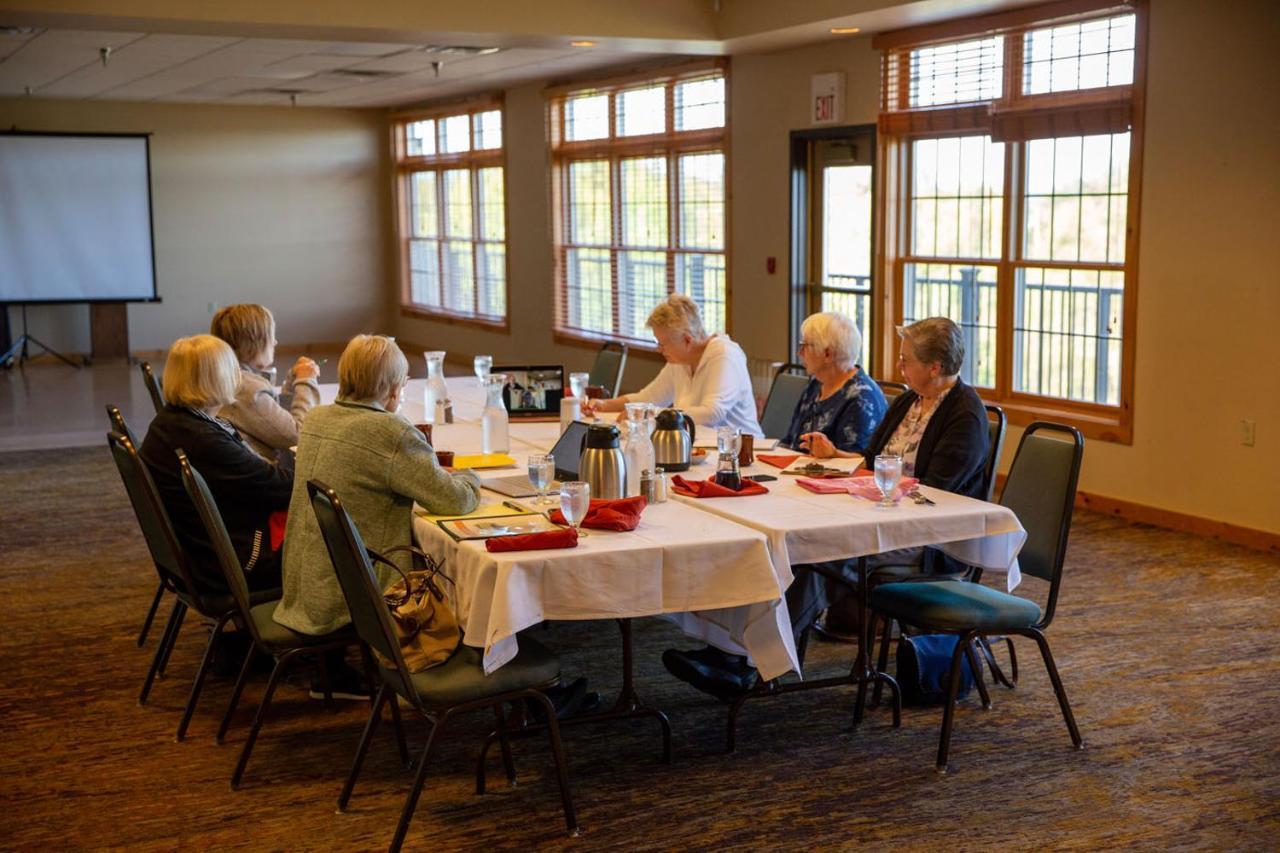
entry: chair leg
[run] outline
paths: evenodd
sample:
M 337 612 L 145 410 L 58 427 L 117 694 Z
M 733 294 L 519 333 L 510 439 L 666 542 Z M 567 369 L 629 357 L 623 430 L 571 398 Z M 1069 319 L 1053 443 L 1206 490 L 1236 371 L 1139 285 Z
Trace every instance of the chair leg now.
M 976 633 L 971 631 L 961 636 L 953 652 L 949 673 L 948 693 L 936 762 L 936 768 L 939 773 L 946 773 L 950 742 L 954 720 L 956 699 L 959 688 L 961 673 L 961 659 Z
M 173 632 L 160 660 L 157 676 L 163 678 L 166 673 L 167 666 L 176 643 L 176 639 L 184 620 L 186 614 L 189 608 L 183 603 L 181 612 L 178 614 L 177 621 L 174 627 Z
M 508 784 L 513 787 L 517 785 L 516 773 L 509 739 L 506 732 L 506 727 L 501 705 L 495 705 L 493 709 L 495 716 L 503 765 L 507 776 Z
M 138 705 L 145 705 L 151 688 L 160 668 L 161 662 L 164 658 L 167 650 L 176 636 L 177 628 L 181 621 L 181 615 L 186 606 L 181 600 L 175 599 L 175 603 L 154 654 L 153 659 L 138 698 Z
M 159 581 L 155 593 L 143 623 L 136 641 L 136 645 L 140 648 L 144 645 L 153 622 L 156 613 L 165 591 L 165 587 L 163 581 Z
M 993 648 L 990 643 L 990 639 L 984 636 L 980 636 L 974 639 L 978 649 L 982 654 L 991 672 L 993 684 L 998 684 L 1010 689 L 1014 689 L 1015 685 L 1004 673 L 995 657 Z M 1012 648 L 1011 641 L 1008 646 Z M 1005 637 L 1000 639 L 1009 640 Z
M 199 699 L 215 649 L 223 629 L 230 618 L 230 613 L 219 616 L 211 632 L 210 637 L 193 681 L 186 705 L 175 735 L 175 741 L 180 742 L 184 739 L 192 716 Z
M 315 657 L 315 665 L 316 673 L 322 688 L 323 697 L 326 709 L 331 711 L 335 709 L 335 705 L 332 694 L 332 688 L 328 670 L 326 654 L 323 652 L 318 652 Z
M 387 701 L 388 687 L 384 682 L 378 690 L 369 716 L 359 742 L 356 755 L 346 781 L 338 799 L 336 811 L 340 813 L 345 812 L 364 761 L 370 742 L 379 722 L 383 704 Z M 391 700 L 394 704 L 396 700 L 393 694 Z
M 973 642 L 965 646 L 965 654 L 972 672 L 974 679 L 981 701 L 983 708 L 987 710 L 991 709 L 991 701 L 978 660 L 973 648 Z
M 1005 637 L 1010 659 L 1010 670 L 1009 679 L 1012 684 L 1008 685 L 1012 688 L 1018 682 L 1018 667 L 1016 654 L 1014 645 L 1010 637 Z
M 556 767 L 566 825 L 569 837 L 576 837 L 580 835 L 580 828 L 577 822 L 568 782 L 567 763 L 560 734 L 559 724 L 553 705 L 543 692 L 535 692 L 534 697 L 543 707 L 548 719 L 548 734 Z
M 1040 630 L 1032 628 L 1024 634 L 1035 640 L 1040 650 L 1074 746 L 1078 749 L 1083 749 L 1084 745 L 1072 712 L 1070 708 L 1066 694 L 1045 636 Z
M 892 630 L 893 618 L 886 616 L 880 616 L 884 624 L 881 636 L 877 667 L 878 672 L 885 672 L 888 665 L 888 651 L 892 638 Z M 872 695 L 872 705 L 877 707 L 880 703 L 882 696 L 882 683 L 878 679 Z
M 216 735 L 216 743 L 220 744 L 224 743 L 226 734 L 228 730 L 253 664 L 259 650 L 255 643 L 250 649 L 244 661 L 233 690 L 231 698 Z
M 253 748 L 270 706 L 273 695 L 284 673 L 289 669 L 298 650 L 291 650 L 278 658 L 270 676 L 262 699 L 256 713 L 232 777 L 231 784 L 232 791 L 238 789 Z
M 398 853 L 402 846 L 423 786 L 430 758 L 438 738 L 451 715 L 449 711 L 445 711 L 432 727 L 412 786 L 403 808 L 394 837 L 389 847 L 389 853 Z M 554 708 L 551 713 L 551 719 L 554 719 Z

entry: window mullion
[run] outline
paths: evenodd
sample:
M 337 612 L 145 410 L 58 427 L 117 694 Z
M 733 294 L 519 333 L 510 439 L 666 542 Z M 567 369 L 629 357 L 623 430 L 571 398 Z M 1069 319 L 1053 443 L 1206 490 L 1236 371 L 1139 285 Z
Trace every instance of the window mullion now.
M 1020 244 L 1022 221 L 1022 182 L 1019 176 L 1021 143 L 1006 143 L 1003 161 L 1002 204 L 1002 219 L 1000 260 L 997 273 L 997 351 L 996 390 L 998 399 L 1008 399 L 1014 385 L 1013 370 L 1015 359 L 1016 332 L 1014 326 L 1016 311 L 1016 292 L 1015 269 L 1012 261 Z
M 436 198 L 436 211 L 437 225 L 436 229 L 437 277 L 438 304 L 441 309 L 447 309 L 447 303 L 445 299 L 447 266 L 445 262 L 445 253 L 444 248 L 447 235 L 444 184 L 444 170 L 438 167 L 433 170 L 435 174 L 434 187 Z
M 480 271 L 479 242 L 481 238 L 480 221 L 481 216 L 480 207 L 480 170 L 474 166 L 469 168 L 469 183 L 472 199 L 471 211 L 472 229 L 471 249 L 472 257 L 472 310 L 475 315 L 480 315 Z

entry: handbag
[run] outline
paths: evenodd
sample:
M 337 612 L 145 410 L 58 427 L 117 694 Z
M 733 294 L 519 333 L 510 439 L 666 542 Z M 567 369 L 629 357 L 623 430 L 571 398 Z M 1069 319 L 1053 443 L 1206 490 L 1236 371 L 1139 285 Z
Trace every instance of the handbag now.
M 371 559 L 394 569 L 402 577 L 384 590 L 383 597 L 389 611 L 404 662 L 410 673 L 417 673 L 447 661 L 461 642 L 461 629 L 438 583 L 439 578 L 453 582 L 442 570 L 442 563 L 438 563 L 429 555 L 411 546 L 398 546 L 385 553 L 408 550 L 413 553 L 415 568 L 407 573 L 380 553 L 367 548 Z M 395 668 L 395 662 L 388 659 L 375 648 L 374 653 L 384 667 Z
M 926 706 L 946 703 L 951 661 L 959 636 L 952 634 L 931 634 L 914 636 L 901 636 L 897 649 L 897 678 L 904 706 Z M 965 698 L 974 686 L 975 674 L 970 666 L 968 656 L 963 656 L 961 663 L 960 683 L 956 699 Z

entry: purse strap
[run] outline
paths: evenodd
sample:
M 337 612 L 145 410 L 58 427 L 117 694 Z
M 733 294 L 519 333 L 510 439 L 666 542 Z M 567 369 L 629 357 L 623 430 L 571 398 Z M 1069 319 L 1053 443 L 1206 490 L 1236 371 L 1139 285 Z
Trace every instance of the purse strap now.
M 398 601 L 384 595 L 384 599 L 394 607 L 407 603 L 411 594 L 411 584 L 407 575 L 399 566 L 385 556 L 387 554 L 408 551 L 423 560 L 427 567 L 421 579 L 429 591 L 438 601 L 444 601 L 444 594 L 434 580 L 437 575 L 453 584 L 453 580 L 441 570 L 443 563 L 437 564 L 433 557 L 411 545 L 400 545 L 391 548 L 382 553 L 370 548 L 365 549 L 372 562 L 381 563 L 394 569 L 404 581 L 405 587 L 404 594 Z

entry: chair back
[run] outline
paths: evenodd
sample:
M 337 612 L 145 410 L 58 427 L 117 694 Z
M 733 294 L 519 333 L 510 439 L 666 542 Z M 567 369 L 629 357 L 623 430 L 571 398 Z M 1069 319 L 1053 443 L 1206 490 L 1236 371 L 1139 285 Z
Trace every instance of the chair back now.
M 155 374 L 150 364 L 144 361 L 140 363 L 140 368 L 146 388 L 150 396 L 157 414 L 163 410 L 165 405 L 161 381 Z
M 197 511 L 211 542 L 224 578 L 233 598 L 242 623 L 249 630 L 252 637 L 259 645 L 265 645 L 250 614 L 251 607 L 250 592 L 239 560 L 220 512 L 205 479 L 191 464 L 184 451 L 180 449 L 176 451 L 181 471 L 184 487 Z
M 887 380 L 875 380 L 886 398 L 887 402 L 891 403 L 899 396 L 908 390 L 908 386 L 903 383 Z
M 810 380 L 802 364 L 785 363 L 777 369 L 761 414 L 760 423 L 764 436 L 772 438 L 781 438 L 785 436 L 790 426 L 797 406 Z
M 984 470 L 984 500 L 992 501 L 996 479 L 996 474 L 1005 435 L 1007 420 L 1006 416 L 1001 407 L 987 403 L 985 407 L 988 416 L 989 436 L 989 442 L 988 455 Z
M 603 387 L 606 397 L 615 397 L 620 393 L 628 354 L 628 345 L 616 342 L 607 342 L 601 348 L 589 373 L 589 385 Z
M 1048 626 L 1054 612 L 1069 533 L 1084 444 L 1082 434 L 1073 427 L 1047 422 L 1034 422 L 1025 429 L 1005 484 L 1000 503 L 1014 512 L 1027 533 L 1027 540 L 1018 556 L 1021 573 L 1048 581 L 1051 586 L 1042 626 Z
M 135 514 L 160 578 L 168 587 L 189 594 L 194 594 L 197 588 L 192 579 L 185 550 L 180 542 L 149 471 L 137 452 L 134 444 L 127 435 L 112 431 L 107 437 L 110 450 L 132 504 Z
M 309 480 L 307 487 L 312 507 L 351 616 L 354 627 L 360 639 L 386 660 L 395 661 L 394 673 L 381 666 L 383 677 L 392 688 L 421 707 L 421 700 L 412 684 L 383 594 L 361 536 L 334 490 L 319 480 Z
M 113 431 L 128 438 L 130 443 L 135 449 L 140 446 L 134 433 L 127 423 L 118 407 L 112 404 L 106 404 L 106 411 Z

